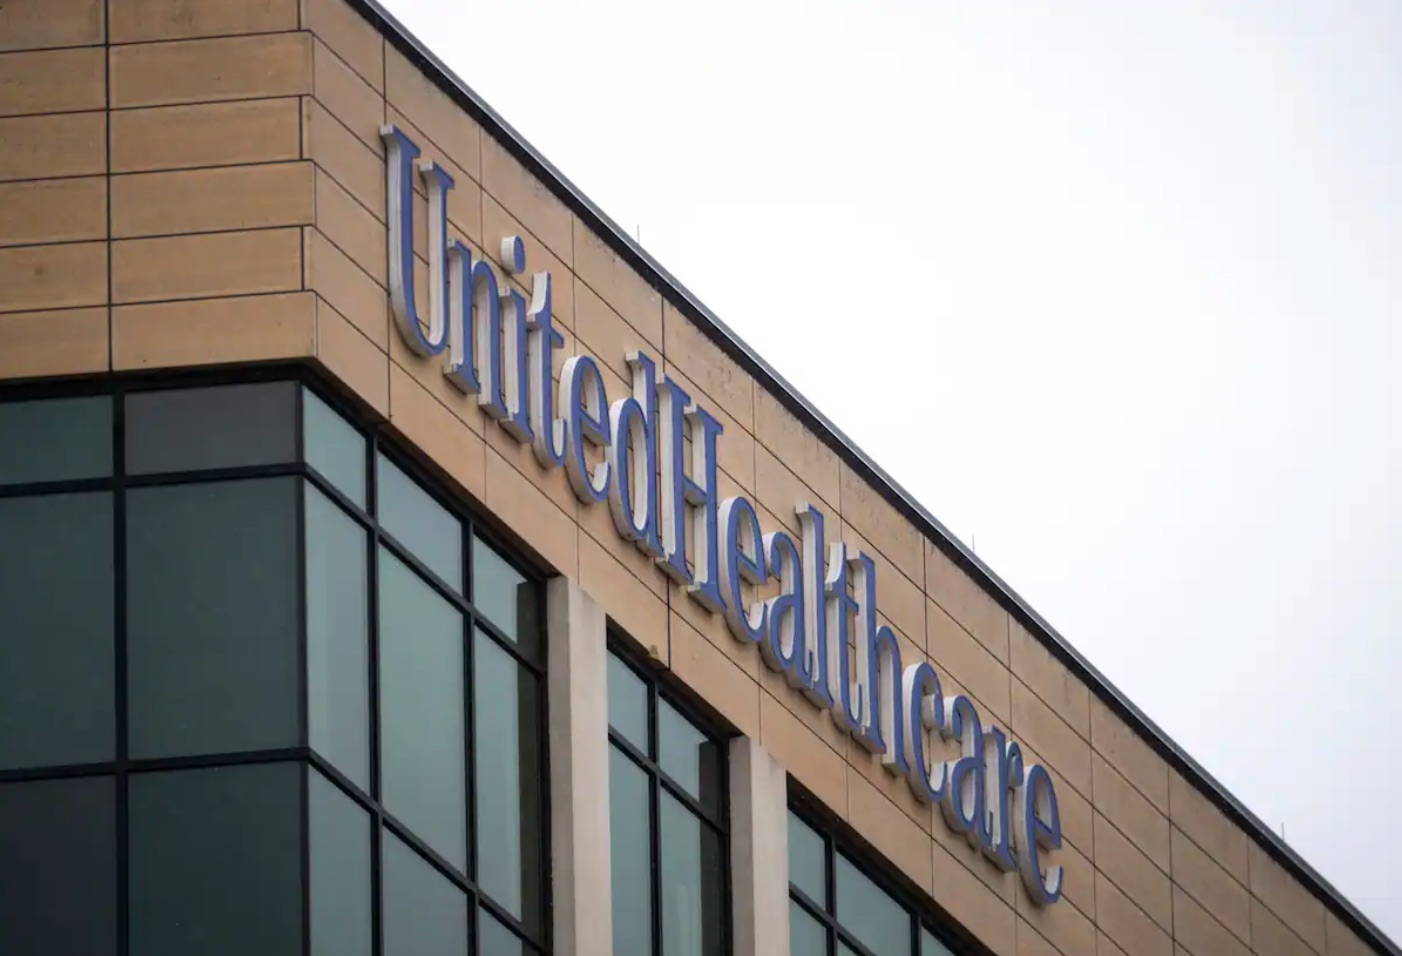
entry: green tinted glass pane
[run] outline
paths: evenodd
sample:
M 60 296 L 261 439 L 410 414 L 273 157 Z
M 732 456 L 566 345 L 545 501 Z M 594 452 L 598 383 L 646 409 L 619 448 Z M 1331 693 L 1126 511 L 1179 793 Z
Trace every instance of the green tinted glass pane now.
M 0 711 L 0 769 L 105 761 L 115 755 L 113 496 L 103 493 L 0 499 Z
M 610 746 L 610 814 L 613 944 L 615 956 L 648 956 L 652 951 L 652 908 L 648 784 L 646 774 L 614 746 Z
M 465 894 L 410 847 L 387 830 L 383 837 L 383 956 L 468 956 L 468 908 Z
M 299 545 L 296 516 L 300 482 L 292 477 L 132 489 L 128 494 L 128 706 L 131 756 L 144 758 L 282 748 L 298 744 Z
M 541 834 L 543 829 L 539 788 L 541 755 L 538 743 L 538 686 L 535 678 L 487 634 L 479 630 L 475 634 L 474 684 L 477 878 L 480 889 L 496 903 L 529 927 L 539 926 L 541 895 Z
M 860 941 L 877 956 L 909 956 L 912 944 L 912 924 L 910 914 L 840 853 L 836 857 L 836 913 L 840 925 Z
M 493 549 L 479 539 L 474 538 L 472 560 L 472 599 L 476 610 L 506 635 L 528 651 L 534 652 L 538 645 L 538 589 Z
M 611 727 L 627 739 L 643 753 L 649 754 L 647 688 L 637 674 L 615 655 L 610 654 L 608 658 L 607 686 L 609 722 Z
M 353 502 L 362 508 L 366 507 L 366 439 L 349 422 L 309 389 L 303 388 L 303 429 L 304 453 L 306 461 Z
M 927 929 L 921 928 L 921 941 L 920 956 L 952 956 L 952 951 L 935 937 Z
M 658 701 L 658 757 L 661 768 L 678 784 L 711 811 L 718 812 L 721 804 L 721 755 L 719 745 L 695 726 L 666 701 Z
M 54 954 L 89 954 L 93 956 L 113 956 L 117 951 L 116 787 L 112 777 L 87 777 L 0 784 L 0 925 L 0 952 L 8 956 L 50 956 Z
M 803 892 L 815 904 L 824 908 L 828 905 L 824 839 L 790 811 L 788 817 L 789 872 L 791 884 Z
M 125 451 L 127 472 L 137 474 L 216 469 L 290 462 L 296 460 L 296 385 L 289 381 L 188 389 L 179 389 L 132 393 L 126 397 L 125 422 Z
M 366 530 L 308 482 L 306 486 L 306 580 L 308 712 L 311 745 L 364 791 L 369 791 L 369 655 L 368 542 Z
M 380 625 L 379 640 L 382 797 L 386 809 L 461 871 L 466 871 L 466 848 L 464 634 L 461 613 L 390 552 L 380 549 Z
M 372 945 L 371 827 L 368 814 L 315 769 L 308 768 L 309 804 L 311 956 L 370 956 Z
M 724 922 L 721 845 L 718 834 L 666 791 L 660 794 L 660 868 L 662 883 L 662 934 L 664 954 L 684 953 L 693 956 L 719 956 L 725 948 L 722 931 Z
M 796 902 L 790 899 L 791 956 L 828 956 L 826 928 Z
M 404 472 L 383 456 L 377 456 L 376 480 L 378 516 L 382 527 L 415 557 L 458 593 L 463 593 L 463 530 L 460 522 Z
M 0 403 L 0 485 L 87 479 L 111 476 L 113 467 L 112 398 L 96 397 Z
M 524 956 L 528 951 L 521 939 L 484 909 L 478 912 L 478 937 L 477 956 Z
M 129 781 L 129 863 L 130 951 L 133 956 L 248 956 L 296 956 L 301 952 L 300 767 L 294 762 L 134 774 Z

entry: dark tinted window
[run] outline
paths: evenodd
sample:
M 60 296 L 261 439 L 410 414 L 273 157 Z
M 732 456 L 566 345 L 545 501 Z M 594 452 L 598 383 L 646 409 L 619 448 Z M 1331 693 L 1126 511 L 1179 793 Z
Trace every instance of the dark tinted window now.
M 306 585 L 308 698 L 310 744 L 363 790 L 369 791 L 369 705 L 368 535 L 363 527 L 309 483 L 306 487 Z
M 311 884 L 310 888 L 312 956 L 370 956 L 372 944 L 371 830 L 368 814 L 316 770 L 309 770 L 309 827 Z
M 385 832 L 383 840 L 383 916 L 384 956 L 467 956 L 467 896 L 412 849 L 392 834 Z
M 794 887 L 802 891 L 812 902 L 821 907 L 828 906 L 827 891 L 826 856 L 823 838 L 790 811 L 788 818 L 788 847 L 790 880 Z
M 723 950 L 723 911 L 722 860 L 719 834 L 665 790 L 660 795 L 660 868 L 662 876 L 662 918 L 663 954 L 720 954 Z
M 109 492 L 0 499 L 0 704 L 0 767 L 13 768 L 98 762 L 115 757 L 113 500 Z
M 117 864 L 114 780 L 108 776 L 0 784 L 0 952 L 8 956 L 51 956 L 70 953 L 98 956 L 117 953 L 116 884 Z
M 610 816 L 612 896 L 613 948 L 614 956 L 645 956 L 652 952 L 652 889 L 649 821 L 651 817 L 647 774 L 619 750 L 610 747 Z
M 111 475 L 113 466 L 112 400 L 106 397 L 56 399 L 0 403 L 0 484 L 17 484 L 97 478 Z
M 856 868 L 846 857 L 838 853 L 835 870 L 836 900 L 836 914 L 842 926 L 878 956 L 910 956 L 911 918 L 909 912 Z
M 130 746 L 132 757 L 156 757 L 284 747 L 297 744 L 298 543 L 296 528 L 297 479 L 281 478 L 132 489 L 128 495 L 128 643 Z
M 661 769 L 688 793 L 711 809 L 719 808 L 722 797 L 719 791 L 721 758 L 720 745 L 699 729 L 665 701 L 658 701 L 658 758 Z
M 645 754 L 650 750 L 649 741 L 648 689 L 640 677 L 626 664 L 615 655 L 610 654 L 608 659 L 607 684 L 609 722 L 611 728 Z
M 522 956 L 529 951 L 515 934 L 487 911 L 483 908 L 478 915 L 478 956 Z
M 381 526 L 417 559 L 459 593 L 463 593 L 463 529 L 459 520 L 400 469 L 383 456 L 378 456 L 376 473 L 377 511 Z
M 296 459 L 295 383 L 278 382 L 195 389 L 166 390 L 134 393 L 126 397 L 126 464 L 128 472 L 135 474 L 214 469 L 290 462 Z
M 537 591 L 522 574 L 493 549 L 479 539 L 474 538 L 472 557 L 472 599 L 476 609 L 509 638 L 517 642 L 524 649 L 533 654 L 538 645 Z
M 367 463 L 365 438 L 347 421 L 310 390 L 303 389 L 304 456 L 307 462 L 358 506 L 366 507 L 366 479 Z
M 301 951 L 301 912 L 299 767 L 294 762 L 137 774 L 130 779 L 129 884 L 131 956 L 298 956 Z

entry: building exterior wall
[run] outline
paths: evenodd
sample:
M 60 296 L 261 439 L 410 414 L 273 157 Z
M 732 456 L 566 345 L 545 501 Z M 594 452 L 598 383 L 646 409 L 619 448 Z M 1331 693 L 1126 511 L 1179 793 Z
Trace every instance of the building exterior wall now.
M 1158 753 L 999 604 L 613 250 L 371 23 L 341 0 L 10 0 L 0 10 L 0 376 L 18 379 L 283 360 L 318 363 L 556 573 L 573 581 L 655 661 L 697 694 L 998 956 L 1215 956 L 1234 953 L 1352 956 L 1374 950 Z M 498 245 L 504 235 L 523 239 L 529 269 L 553 274 L 555 320 L 566 338 L 554 371 L 573 353 L 597 358 L 611 398 L 630 393 L 625 350 L 642 347 L 725 426 L 718 447 L 721 494 L 742 493 L 756 504 L 762 527 L 800 533 L 794 505 L 810 500 L 828 515 L 830 537 L 875 557 L 881 620 L 899 635 L 905 660 L 930 659 L 949 692 L 965 692 L 1053 775 L 1066 841 L 1054 860 L 1065 867 L 1065 898 L 1052 908 L 1034 905 L 1016 874 L 998 871 L 806 700 L 615 531 L 606 506 L 581 506 L 561 469 L 547 470 L 444 380 L 438 362 L 414 356 L 395 332 L 388 307 L 385 150 L 378 130 L 395 123 L 456 180 L 447 203 L 450 230 L 503 271 Z M 420 302 L 428 295 L 422 190 L 415 247 Z

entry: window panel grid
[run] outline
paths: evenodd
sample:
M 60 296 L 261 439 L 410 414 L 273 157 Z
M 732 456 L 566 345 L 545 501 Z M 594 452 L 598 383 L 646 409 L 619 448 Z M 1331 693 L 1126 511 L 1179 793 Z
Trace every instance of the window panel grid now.
M 469 896 L 469 933 L 476 952 L 479 913 L 490 913 L 495 931 L 516 937 L 524 952 L 549 952 L 550 938 L 548 860 L 548 754 L 545 745 L 544 634 L 527 641 L 512 637 L 462 596 L 472 593 L 474 542 L 482 541 L 535 591 L 535 600 L 543 603 L 543 590 L 490 531 L 485 531 L 458 505 L 444 502 L 433 479 L 424 479 L 373 432 L 352 424 L 365 443 L 366 496 L 363 504 L 348 496 L 306 460 L 304 388 L 347 421 L 352 420 L 305 375 L 238 373 L 171 374 L 163 381 L 139 377 L 94 384 L 8 386 L 0 390 L 0 403 L 81 397 L 106 398 L 111 404 L 110 475 L 0 485 L 0 497 L 6 500 L 65 494 L 112 492 L 114 608 L 113 669 L 115 759 L 93 763 L 0 769 L 0 783 L 112 776 L 116 785 L 116 818 L 126 820 L 130 777 L 144 773 L 299 761 L 328 778 L 374 821 L 374 826 L 393 833 Z M 464 705 L 468 834 L 473 832 L 473 635 L 479 632 L 536 684 L 531 727 L 535 767 L 525 768 L 541 788 L 535 795 L 540 845 L 523 864 L 536 896 L 533 928 L 488 896 L 384 811 L 378 800 L 343 775 L 310 746 L 307 684 L 306 497 L 314 488 L 365 531 L 372 547 L 384 546 L 462 615 Z M 280 749 L 132 759 L 129 754 L 127 649 L 127 490 L 280 477 L 302 479 L 296 496 L 297 656 L 299 745 Z M 126 395 L 144 392 L 275 382 L 296 383 L 294 423 L 297 461 L 135 475 L 126 474 Z M 461 526 L 463 582 L 458 590 L 431 572 L 424 562 L 385 532 L 376 521 L 375 461 L 383 453 Z M 368 724 L 371 790 L 379 794 L 381 770 L 379 711 L 378 561 L 367 560 L 369 629 Z M 118 955 L 126 956 L 129 945 L 127 826 L 117 827 Z M 382 860 L 378 837 L 370 842 L 374 956 L 382 956 Z M 310 952 L 309 849 L 305 837 L 301 849 L 303 952 Z M 529 608 L 530 623 L 539 631 L 545 620 L 543 605 Z M 307 820 L 308 798 L 305 772 L 300 797 L 302 820 Z M 469 843 L 468 871 L 475 870 L 475 847 Z

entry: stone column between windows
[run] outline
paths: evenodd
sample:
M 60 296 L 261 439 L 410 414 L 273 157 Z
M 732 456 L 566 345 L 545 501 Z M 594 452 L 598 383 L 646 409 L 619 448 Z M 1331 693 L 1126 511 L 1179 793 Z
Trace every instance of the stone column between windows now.
M 569 579 L 558 576 L 547 583 L 548 670 L 547 675 L 552 869 L 553 949 L 571 956 L 612 956 L 611 886 L 606 617 L 602 607 Z
M 787 775 L 782 766 L 753 739 L 743 737 L 732 740 L 729 752 L 731 789 L 730 800 L 731 865 L 733 894 L 734 956 L 790 956 L 787 794 Z

